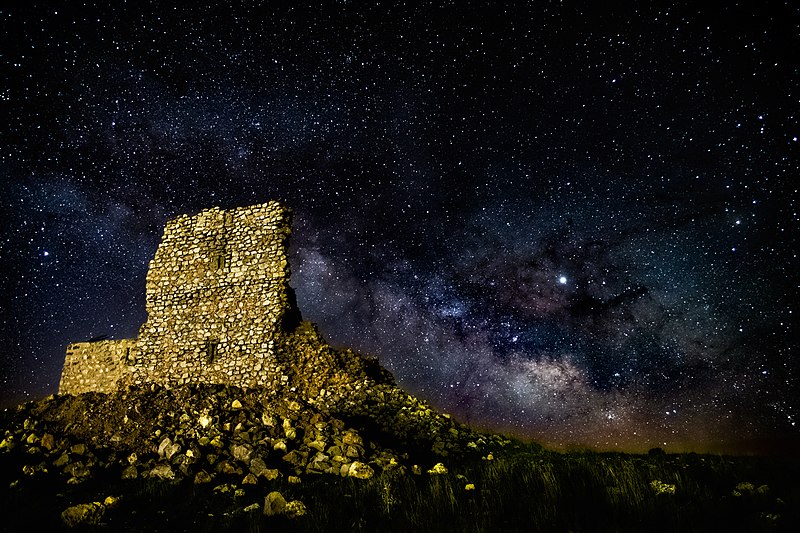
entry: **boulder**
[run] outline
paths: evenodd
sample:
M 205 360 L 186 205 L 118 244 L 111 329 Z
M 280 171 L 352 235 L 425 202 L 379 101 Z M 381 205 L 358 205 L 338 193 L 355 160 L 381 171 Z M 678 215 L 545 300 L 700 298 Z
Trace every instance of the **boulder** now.
M 199 470 L 195 476 L 194 481 L 195 484 L 206 484 L 212 482 L 212 477 L 209 473 L 204 470 Z
M 80 504 L 66 508 L 61 514 L 61 518 L 64 524 L 68 527 L 75 527 L 83 525 L 95 525 L 99 524 L 105 512 L 105 506 L 99 502 Z
M 252 452 L 252 447 L 248 445 L 233 445 L 231 449 L 232 454 L 235 460 L 240 461 L 244 463 L 248 463 L 250 459 Z
M 280 492 L 276 491 L 272 491 L 266 496 L 263 511 L 264 516 L 271 516 L 280 515 L 284 513 L 286 506 L 286 501 Z
M 359 479 L 368 479 L 374 476 L 374 470 L 368 465 L 357 461 L 350 464 L 348 471 L 347 476 Z
M 287 517 L 291 519 L 299 517 L 305 515 L 307 512 L 306 508 L 302 501 L 298 500 L 294 500 L 289 502 L 285 506 L 284 513 Z
M 149 472 L 149 476 L 157 478 L 164 480 L 175 480 L 175 473 L 172 468 L 169 464 L 158 464 Z
M 435 475 L 443 475 L 448 473 L 448 472 L 447 468 L 442 464 L 444 463 L 436 463 L 433 468 L 428 470 L 428 474 Z
M 250 462 L 250 472 L 254 475 L 258 477 L 264 475 L 268 469 L 266 464 L 262 458 L 258 457 L 254 457 Z
M 124 468 L 121 474 L 121 479 L 125 480 L 128 479 L 134 479 L 138 478 L 138 468 L 134 465 L 129 465 L 125 468 Z
M 49 433 L 45 433 L 41 440 L 41 446 L 50 452 L 55 446 L 55 440 L 53 435 Z

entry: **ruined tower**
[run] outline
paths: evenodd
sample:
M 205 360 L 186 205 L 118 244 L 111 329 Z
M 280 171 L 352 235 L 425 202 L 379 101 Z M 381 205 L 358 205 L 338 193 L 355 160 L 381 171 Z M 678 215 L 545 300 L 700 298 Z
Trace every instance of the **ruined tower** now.
M 295 312 L 290 294 L 287 249 L 291 220 L 290 211 L 276 202 L 228 210 L 212 208 L 191 216 L 183 215 L 167 223 L 161 242 L 149 267 L 146 288 L 147 321 L 141 326 L 138 339 L 70 344 L 58 392 L 73 393 L 92 391 L 108 392 L 120 384 L 142 384 L 151 382 L 172 386 L 194 383 L 218 383 L 248 387 L 273 384 L 282 378 L 282 367 L 275 357 L 282 321 Z

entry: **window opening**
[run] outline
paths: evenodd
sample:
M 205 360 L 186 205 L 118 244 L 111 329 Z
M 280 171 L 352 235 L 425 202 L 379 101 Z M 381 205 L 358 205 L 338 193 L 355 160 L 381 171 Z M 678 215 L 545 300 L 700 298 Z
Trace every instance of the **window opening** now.
M 205 351 L 208 362 L 213 362 L 218 355 L 219 351 L 219 342 L 215 340 L 207 340 L 205 344 Z

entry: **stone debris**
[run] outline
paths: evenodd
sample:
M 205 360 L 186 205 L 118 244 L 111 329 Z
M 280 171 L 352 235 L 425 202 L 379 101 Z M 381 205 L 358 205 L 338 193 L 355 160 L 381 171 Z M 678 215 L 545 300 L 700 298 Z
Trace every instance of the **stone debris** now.
M 266 496 L 263 508 L 263 514 L 266 516 L 282 515 L 286 507 L 286 501 L 280 492 L 276 491 L 272 491 Z
M 66 508 L 61 514 L 61 519 L 66 526 L 72 528 L 85 525 L 98 525 L 104 516 L 106 507 L 100 502 L 86 503 L 80 504 Z
M 428 474 L 435 475 L 443 475 L 448 473 L 448 469 L 445 467 L 443 463 L 437 463 L 432 468 L 428 470 Z

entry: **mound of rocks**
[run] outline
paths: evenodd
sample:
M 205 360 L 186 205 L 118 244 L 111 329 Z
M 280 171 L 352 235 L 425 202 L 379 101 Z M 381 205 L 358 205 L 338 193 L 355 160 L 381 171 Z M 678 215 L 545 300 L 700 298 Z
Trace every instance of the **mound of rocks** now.
M 69 484 L 80 484 L 101 469 L 123 479 L 149 478 L 172 482 L 188 479 L 197 484 L 222 484 L 267 485 L 278 478 L 299 479 L 311 475 L 330 475 L 366 479 L 385 471 L 400 473 L 424 471 L 448 457 L 483 456 L 510 443 L 500 436 L 476 433 L 399 388 L 389 372 L 373 361 L 348 350 L 336 351 L 323 342 L 313 325 L 303 322 L 287 338 L 283 349 L 291 349 L 294 363 L 281 387 L 243 389 L 231 386 L 200 384 L 171 389 L 160 386 L 130 387 L 105 394 L 58 395 L 22 405 L 5 417 L 0 454 L 21 450 L 25 463 L 20 474 L 33 477 L 55 471 Z M 411 468 L 418 463 L 427 465 L 425 469 Z

